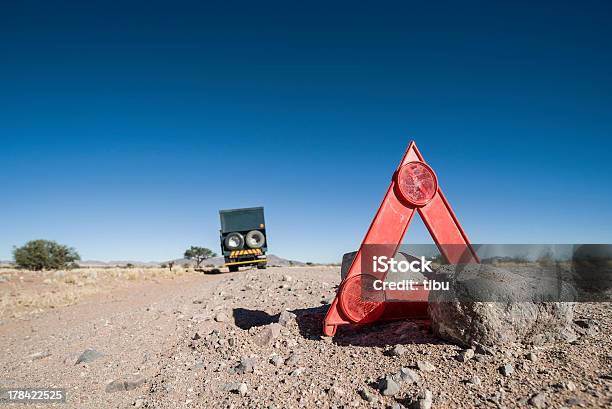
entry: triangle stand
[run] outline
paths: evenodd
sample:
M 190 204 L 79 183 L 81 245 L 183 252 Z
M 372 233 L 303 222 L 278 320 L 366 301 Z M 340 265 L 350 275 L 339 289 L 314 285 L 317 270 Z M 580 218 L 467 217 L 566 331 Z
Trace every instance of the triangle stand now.
M 424 160 L 414 142 L 410 142 L 401 162 L 394 173 L 389 187 L 379 208 L 343 281 L 325 317 L 323 328 L 324 335 L 333 337 L 339 325 L 371 323 L 378 320 L 391 320 L 426 317 L 428 290 L 422 287 L 413 291 L 377 291 L 378 295 L 363 297 L 363 290 L 375 277 L 362 270 L 362 260 L 367 260 L 367 249 L 369 245 L 383 245 L 388 257 L 393 257 L 397 251 L 414 214 L 418 212 L 445 260 L 450 264 L 469 263 L 479 263 L 478 257 L 438 184 L 437 178 L 433 170 Z M 384 302 L 388 299 L 401 300 L 396 302 Z

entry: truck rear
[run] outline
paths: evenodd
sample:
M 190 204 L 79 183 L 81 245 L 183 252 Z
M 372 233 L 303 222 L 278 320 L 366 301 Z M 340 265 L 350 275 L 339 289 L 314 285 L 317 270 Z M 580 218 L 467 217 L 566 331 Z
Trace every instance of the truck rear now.
M 267 237 L 266 233 L 263 207 L 223 210 L 219 211 L 221 224 L 220 237 L 221 247 L 225 262 L 230 272 L 238 271 L 240 266 L 250 266 L 254 265 L 259 269 L 265 269 L 266 265 Z

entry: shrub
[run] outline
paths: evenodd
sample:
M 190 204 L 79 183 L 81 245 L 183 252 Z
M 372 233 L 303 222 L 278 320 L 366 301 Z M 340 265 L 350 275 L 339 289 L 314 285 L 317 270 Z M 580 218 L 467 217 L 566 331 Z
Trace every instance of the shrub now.
M 62 269 L 67 268 L 73 263 L 81 259 L 74 248 L 59 244 L 53 241 L 43 240 L 33 240 L 18 248 L 14 248 L 13 254 L 16 265 L 21 268 L 39 271 L 46 269 Z

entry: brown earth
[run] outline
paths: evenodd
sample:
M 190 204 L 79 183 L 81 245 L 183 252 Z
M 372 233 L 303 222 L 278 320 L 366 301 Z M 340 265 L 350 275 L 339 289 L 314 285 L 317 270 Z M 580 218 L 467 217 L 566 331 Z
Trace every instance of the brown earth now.
M 342 328 L 334 339 L 320 337 L 321 319 L 340 279 L 338 267 L 282 267 L 222 274 L 204 274 L 181 270 L 172 273 L 157 269 L 80 271 L 63 274 L 0 271 L 6 280 L 0 283 L 0 329 L 2 355 L 0 359 L 0 387 L 62 387 L 67 389 L 67 403 L 56 406 L 67 408 L 219 408 L 370 407 L 377 408 L 411 406 L 425 389 L 432 392 L 434 407 L 608 407 L 612 406 L 612 306 L 605 304 L 577 305 L 579 339 L 572 343 L 549 344 L 541 347 L 516 345 L 462 362 L 456 358 L 462 349 L 433 337 L 425 320 L 383 323 L 365 328 Z M 378 380 L 403 368 L 411 368 L 419 379 L 415 382 L 398 382 L 399 390 L 392 396 L 381 395 Z M 75 364 L 79 356 L 89 348 L 102 355 L 88 362 Z M 506 364 L 512 365 L 513 373 L 506 377 L 498 369 Z M 287 309 L 296 315 L 283 313 L 278 326 L 279 314 Z M 427 372 L 425 360 L 435 367 Z

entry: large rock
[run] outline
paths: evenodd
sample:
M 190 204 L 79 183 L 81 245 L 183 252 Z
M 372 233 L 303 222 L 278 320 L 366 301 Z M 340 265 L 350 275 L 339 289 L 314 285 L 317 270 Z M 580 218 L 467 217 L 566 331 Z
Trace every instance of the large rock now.
M 510 270 L 487 266 L 442 266 L 438 272 L 436 280 L 447 279 L 451 284 L 449 290 L 431 291 L 429 298 L 429 313 L 434 333 L 439 337 L 466 347 L 474 345 L 497 346 L 512 343 L 525 343 L 542 344 L 549 341 L 561 340 L 570 341 L 576 338 L 572 328 L 573 302 L 554 302 L 546 300 L 567 299 L 571 288 L 565 288 L 563 282 L 552 275 L 542 277 L 540 272 Z

